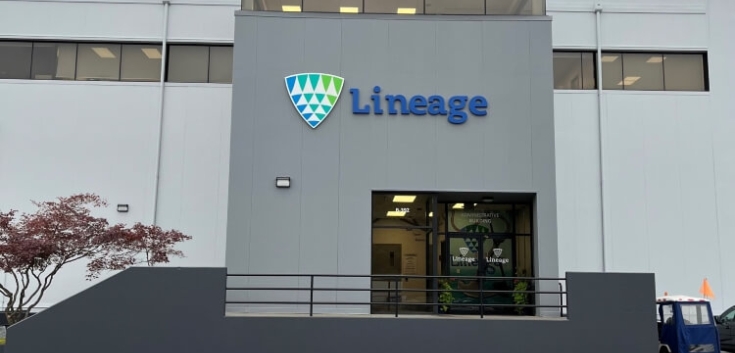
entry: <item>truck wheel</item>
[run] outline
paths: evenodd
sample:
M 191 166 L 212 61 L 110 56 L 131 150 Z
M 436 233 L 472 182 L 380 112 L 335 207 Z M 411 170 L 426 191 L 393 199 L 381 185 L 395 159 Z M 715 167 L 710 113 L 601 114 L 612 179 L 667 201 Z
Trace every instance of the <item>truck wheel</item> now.
M 660 347 L 659 352 L 660 353 L 671 353 L 667 347 Z

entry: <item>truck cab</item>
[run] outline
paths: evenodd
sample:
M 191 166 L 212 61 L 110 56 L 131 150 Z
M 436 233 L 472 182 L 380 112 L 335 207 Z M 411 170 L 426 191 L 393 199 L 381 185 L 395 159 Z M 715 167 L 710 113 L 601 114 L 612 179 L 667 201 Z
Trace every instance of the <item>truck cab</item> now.
M 731 307 L 727 309 L 720 315 L 714 317 L 715 321 L 717 325 L 720 337 L 720 341 L 722 349 L 732 352 L 735 351 L 735 306 L 731 306 Z
M 659 339 L 659 353 L 676 353 L 705 352 L 720 353 L 720 343 L 718 331 L 709 301 L 703 298 L 683 296 L 665 296 L 656 298 Z

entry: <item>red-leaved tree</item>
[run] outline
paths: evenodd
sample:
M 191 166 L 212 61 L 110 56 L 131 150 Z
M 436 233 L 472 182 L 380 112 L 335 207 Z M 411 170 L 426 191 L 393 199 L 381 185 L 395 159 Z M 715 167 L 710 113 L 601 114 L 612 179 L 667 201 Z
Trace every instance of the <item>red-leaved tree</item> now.
M 174 230 L 163 231 L 159 226 L 150 226 L 137 223 L 130 227 L 120 224 L 110 225 L 105 218 L 92 216 L 92 208 L 108 206 L 106 201 L 94 194 L 78 194 L 67 197 L 61 197 L 54 201 L 42 202 L 33 202 L 38 208 L 35 213 L 18 215 L 17 211 L 0 212 L 0 270 L 10 275 L 14 283 L 6 287 L 0 284 L 0 293 L 9 300 L 4 312 L 11 325 L 25 318 L 37 306 L 52 283 L 55 276 L 64 265 L 81 260 L 87 262 L 87 279 L 97 278 L 101 272 L 108 270 L 121 270 L 134 265 L 143 263 L 149 266 L 168 262 L 171 256 L 183 256 L 182 252 L 174 249 L 175 244 L 192 238 Z

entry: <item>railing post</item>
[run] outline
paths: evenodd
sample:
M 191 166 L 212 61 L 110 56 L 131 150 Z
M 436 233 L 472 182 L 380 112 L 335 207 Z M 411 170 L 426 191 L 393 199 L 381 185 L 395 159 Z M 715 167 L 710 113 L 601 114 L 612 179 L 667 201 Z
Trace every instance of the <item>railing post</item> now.
M 563 317 L 563 289 L 561 281 L 558 283 L 560 292 L 559 294 L 560 296 L 560 308 L 559 306 L 560 312 L 560 317 Z
M 310 314 L 309 312 L 310 317 L 313 316 L 313 305 L 314 285 L 314 275 L 311 275 L 310 278 Z
M 480 317 L 483 318 L 484 318 L 484 305 L 483 286 L 483 279 L 484 278 L 480 277 L 479 282 L 479 287 L 480 291 L 479 295 L 480 299 Z
M 398 310 L 399 296 L 399 291 L 398 289 L 400 277 L 396 277 L 395 280 L 395 317 L 398 317 L 398 313 L 399 309 Z

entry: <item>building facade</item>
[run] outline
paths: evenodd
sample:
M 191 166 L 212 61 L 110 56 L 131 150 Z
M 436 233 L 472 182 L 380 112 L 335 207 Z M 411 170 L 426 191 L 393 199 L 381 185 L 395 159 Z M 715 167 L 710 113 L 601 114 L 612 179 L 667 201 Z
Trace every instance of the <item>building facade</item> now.
M 409 18 L 390 14 L 324 14 L 253 11 L 238 13 L 236 24 L 227 251 L 227 268 L 235 273 L 313 273 L 402 275 L 515 276 L 516 271 L 548 278 L 558 276 L 557 260 L 551 29 L 551 20 L 544 16 L 413 16 Z M 371 293 L 330 293 L 321 301 L 334 301 L 337 294 L 349 302 L 367 302 Z M 422 276 L 405 280 L 400 289 L 430 289 L 433 283 Z M 405 291 L 401 302 L 427 303 L 427 293 Z M 505 283 L 486 281 L 486 288 L 507 289 Z M 280 176 L 293 183 L 286 189 L 274 184 Z M 373 296 L 374 302 L 387 302 L 388 291 Z M 375 280 L 371 287 L 388 289 L 390 282 Z M 452 284 L 469 288 L 479 284 L 469 281 Z
M 728 133 L 735 130 L 735 75 L 730 68 L 735 49 L 727 34 L 735 32 L 735 5 L 726 0 L 636 1 L 549 0 L 545 3 L 504 1 L 450 9 L 429 1 L 386 10 L 383 5 L 314 3 L 253 3 L 234 1 L 0 1 L 0 209 L 30 210 L 31 202 L 79 192 L 98 192 L 113 205 L 103 213 L 113 221 L 154 223 L 191 234 L 195 239 L 180 246 L 188 257 L 172 261 L 173 266 L 227 266 L 232 272 L 411 273 L 438 274 L 480 269 L 462 264 L 467 251 L 488 255 L 488 271 L 562 277 L 566 271 L 655 272 L 657 292 L 696 294 L 702 279 L 708 278 L 716 291 L 715 311 L 735 302 L 735 287 L 727 281 L 735 264 L 725 250 L 735 245 L 735 227 L 728 220 L 735 211 L 735 144 Z M 47 307 L 88 287 L 81 263 L 64 269 L 41 305 Z M 311 112 L 304 110 L 299 90 L 317 89 L 320 83 L 328 97 L 331 88 L 341 91 L 336 102 L 318 101 Z M 432 98 L 466 97 L 465 120 L 435 106 L 435 115 L 428 112 Z M 276 188 L 278 177 L 290 177 L 290 188 Z M 304 72 L 331 76 L 286 78 Z M 129 204 L 129 212 L 117 213 L 114 204 Z M 373 94 L 384 104 L 375 110 Z M 504 224 L 499 230 L 481 226 Z M 514 256 L 503 264 L 502 254 Z

